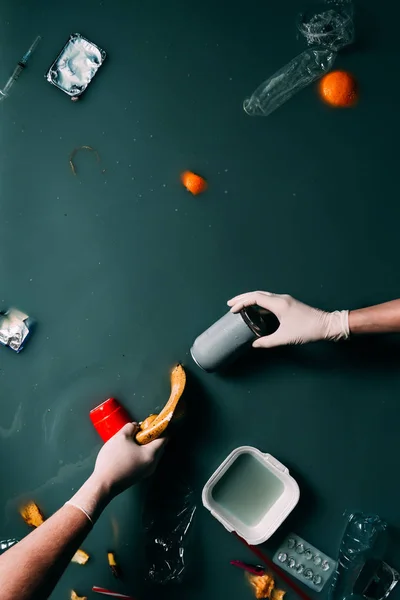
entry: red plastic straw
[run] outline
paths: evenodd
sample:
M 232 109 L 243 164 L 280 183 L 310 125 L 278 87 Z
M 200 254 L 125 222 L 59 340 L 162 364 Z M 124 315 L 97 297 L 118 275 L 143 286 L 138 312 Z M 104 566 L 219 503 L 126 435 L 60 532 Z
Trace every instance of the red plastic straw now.
M 125 600 L 135 600 L 133 597 L 122 594 L 117 592 L 113 592 L 107 589 L 101 587 L 95 586 L 93 586 L 91 591 L 101 594 L 109 596 L 116 598 L 119 598 Z
M 304 600 L 311 600 L 309 596 L 283 571 L 276 565 L 260 550 L 256 547 L 249 544 L 235 532 L 233 532 L 236 538 L 240 541 L 256 556 L 261 560 L 273 571 L 300 597 Z
M 265 571 L 263 567 L 259 567 L 251 565 L 248 564 L 238 560 L 231 560 L 230 563 L 232 565 L 255 575 L 262 575 Z

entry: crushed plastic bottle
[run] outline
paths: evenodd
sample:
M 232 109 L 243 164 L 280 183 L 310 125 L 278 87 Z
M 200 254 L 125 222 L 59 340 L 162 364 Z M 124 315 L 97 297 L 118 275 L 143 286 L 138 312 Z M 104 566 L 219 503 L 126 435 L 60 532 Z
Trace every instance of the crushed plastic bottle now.
M 300 14 L 297 26 L 299 31 L 310 47 L 293 59 L 260 85 L 249 98 L 245 99 L 243 106 L 246 113 L 252 116 L 266 116 L 270 114 L 302 89 L 328 72 L 332 67 L 338 51 L 353 41 L 354 37 L 353 6 L 350 0 L 336 0 L 335 5 L 328 0 L 324 4 L 318 5 L 313 9 Z
M 307 49 L 299 55 L 261 84 L 249 98 L 245 100 L 243 106 L 246 113 L 252 116 L 266 116 L 270 114 L 299 91 L 320 77 L 331 69 L 337 53 L 328 49 Z
M 373 559 L 382 559 L 385 551 L 387 538 L 387 523 L 376 515 L 367 515 L 363 513 L 352 513 L 349 517 L 347 525 L 340 544 L 337 568 L 332 580 L 329 599 L 332 600 L 343 600 L 352 596 L 357 597 L 354 593 L 355 586 L 361 572 L 367 561 Z
M 143 525 L 145 532 L 145 544 L 146 578 L 153 583 L 158 584 L 181 583 L 188 565 L 189 543 L 190 533 L 196 509 L 195 495 L 185 476 L 179 470 L 179 466 L 167 461 L 160 464 L 147 494 L 143 516 Z

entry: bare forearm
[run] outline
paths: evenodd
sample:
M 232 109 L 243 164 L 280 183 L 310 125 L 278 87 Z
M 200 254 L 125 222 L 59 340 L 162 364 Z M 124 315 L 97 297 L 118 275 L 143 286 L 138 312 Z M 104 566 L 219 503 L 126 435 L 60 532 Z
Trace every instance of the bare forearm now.
M 67 504 L 37 529 L 0 557 L 0 600 L 46 600 L 76 551 L 105 507 L 114 496 L 134 484 L 142 477 L 151 474 L 163 449 L 165 440 L 159 439 L 141 447 L 137 444 L 134 437 L 138 430 L 138 424 L 128 423 L 102 447 L 98 455 L 93 474 Z
M 83 512 L 74 506 L 67 504 L 38 528 L 0 557 L 0 570 L 1 596 L 2 600 L 44 600 L 48 597 L 76 551 L 91 529 L 91 522 Z M 82 487 L 72 500 L 77 504 L 90 509 L 93 521 L 97 518 L 108 501 L 107 491 L 91 477 Z
M 400 332 L 400 299 L 399 299 L 374 306 L 352 311 L 349 314 L 349 327 L 351 334 L 383 333 Z

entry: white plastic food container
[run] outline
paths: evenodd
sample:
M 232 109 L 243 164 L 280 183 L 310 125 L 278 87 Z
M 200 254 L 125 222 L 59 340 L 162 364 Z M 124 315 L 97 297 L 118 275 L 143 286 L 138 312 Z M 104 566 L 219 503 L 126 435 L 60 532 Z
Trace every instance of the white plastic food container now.
M 229 532 L 234 531 L 252 545 L 260 544 L 268 540 L 287 517 L 298 502 L 300 494 L 298 485 L 294 478 L 290 476 L 288 469 L 270 454 L 265 454 L 255 448 L 248 446 L 243 446 L 233 450 L 211 477 L 203 488 L 202 497 L 203 504 L 216 519 L 220 521 Z

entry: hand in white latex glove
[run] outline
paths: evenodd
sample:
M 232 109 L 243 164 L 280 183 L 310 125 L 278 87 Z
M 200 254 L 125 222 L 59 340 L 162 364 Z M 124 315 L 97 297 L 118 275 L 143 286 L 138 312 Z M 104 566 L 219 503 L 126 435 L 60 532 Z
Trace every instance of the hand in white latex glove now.
M 139 426 L 135 423 L 128 423 L 103 446 L 98 454 L 93 475 L 96 480 L 101 482 L 109 490 L 112 495 L 118 494 L 132 485 L 142 478 L 152 474 L 162 453 L 164 445 L 166 440 L 160 438 L 146 445 L 141 446 L 135 442 L 134 438 Z
M 347 339 L 349 336 L 348 311 L 336 311 L 331 313 L 316 309 L 302 303 L 288 295 L 282 295 L 259 291 L 255 291 L 239 295 L 228 301 L 228 305 L 232 307 L 231 311 L 235 313 L 248 306 L 257 305 L 270 311 L 279 319 L 280 325 L 276 332 L 253 341 L 253 347 L 271 348 L 282 345 L 299 344 L 325 339 L 332 340 Z

